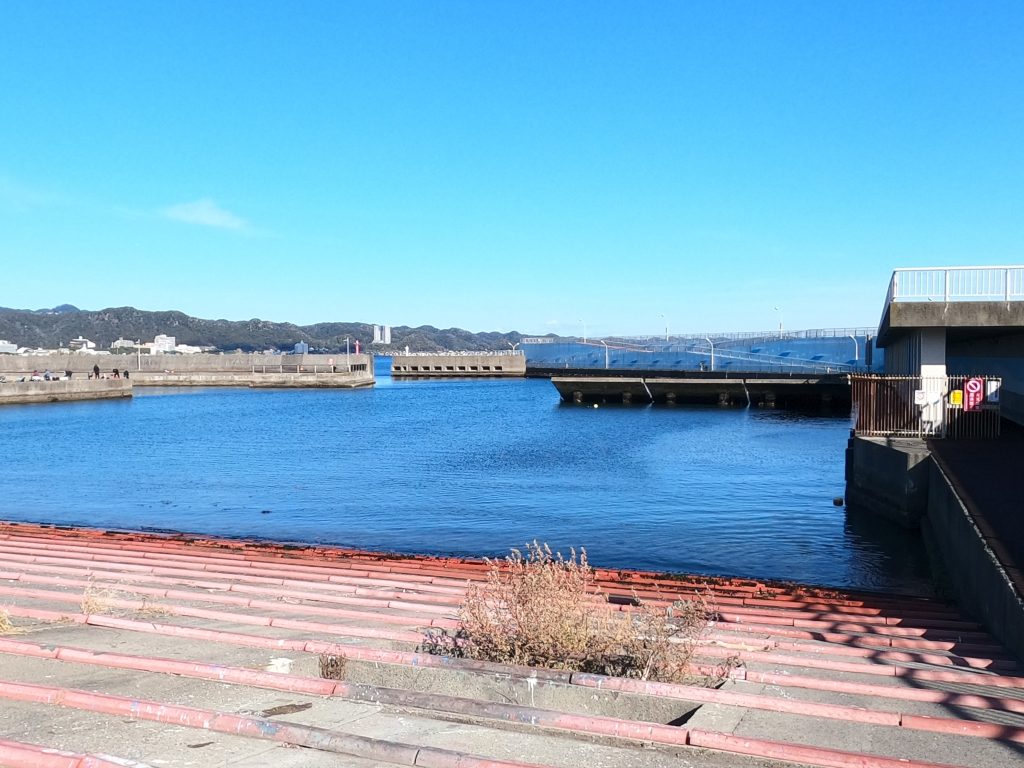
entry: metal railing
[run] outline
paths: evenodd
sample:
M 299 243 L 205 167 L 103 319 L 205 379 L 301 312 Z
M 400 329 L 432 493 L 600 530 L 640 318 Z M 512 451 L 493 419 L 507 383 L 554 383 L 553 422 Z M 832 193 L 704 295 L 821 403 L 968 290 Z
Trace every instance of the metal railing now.
M 894 270 L 886 299 L 886 306 L 895 301 L 1024 301 L 1024 265 L 1004 266 L 955 267 L 947 268 L 908 268 Z
M 856 434 L 861 436 L 935 438 L 994 438 L 1000 435 L 1000 401 L 1001 379 L 994 377 L 969 376 L 926 377 L 912 376 L 850 375 L 851 389 Z

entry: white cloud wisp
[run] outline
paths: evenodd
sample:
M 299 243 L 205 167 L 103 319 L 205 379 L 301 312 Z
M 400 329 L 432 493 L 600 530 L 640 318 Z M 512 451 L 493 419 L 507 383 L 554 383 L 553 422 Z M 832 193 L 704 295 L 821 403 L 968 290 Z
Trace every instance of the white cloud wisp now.
M 244 231 L 249 229 L 249 225 L 246 220 L 222 208 L 214 200 L 207 198 L 191 202 L 183 203 L 164 208 L 161 212 L 163 216 L 169 219 L 185 223 L 238 231 Z

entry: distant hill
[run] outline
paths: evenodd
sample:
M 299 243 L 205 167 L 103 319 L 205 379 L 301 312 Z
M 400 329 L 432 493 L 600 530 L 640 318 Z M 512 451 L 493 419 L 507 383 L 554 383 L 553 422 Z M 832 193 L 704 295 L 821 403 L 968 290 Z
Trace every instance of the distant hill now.
M 424 351 L 503 350 L 521 341 L 521 333 L 473 333 L 459 328 L 439 329 L 429 326 L 413 328 L 404 326 L 392 327 L 392 345 L 373 347 L 373 326 L 365 323 L 321 323 L 305 326 L 254 319 L 246 321 L 210 320 L 192 317 L 177 311 L 150 312 L 128 307 L 110 308 L 97 311 L 80 310 L 70 305 L 61 305 L 52 309 L 36 310 L 0 309 L 0 337 L 22 347 L 54 348 L 67 345 L 70 339 L 82 336 L 96 343 L 98 349 L 107 349 L 117 338 L 150 341 L 158 334 L 174 336 L 179 344 L 214 347 L 223 351 L 243 350 L 247 352 L 274 349 L 290 351 L 297 342 L 306 342 L 311 348 L 331 352 L 344 352 L 347 336 L 353 349 L 356 339 L 365 348 L 381 353 L 392 351 Z

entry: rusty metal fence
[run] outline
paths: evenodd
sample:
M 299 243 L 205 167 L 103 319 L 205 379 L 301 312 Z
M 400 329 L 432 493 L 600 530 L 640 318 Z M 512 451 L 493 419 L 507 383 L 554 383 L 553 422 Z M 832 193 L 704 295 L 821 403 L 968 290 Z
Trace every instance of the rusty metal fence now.
M 981 376 L 957 376 L 935 377 L 869 375 L 850 375 L 856 435 L 865 436 L 936 438 L 994 438 L 1000 435 L 1000 400 L 1001 378 Z

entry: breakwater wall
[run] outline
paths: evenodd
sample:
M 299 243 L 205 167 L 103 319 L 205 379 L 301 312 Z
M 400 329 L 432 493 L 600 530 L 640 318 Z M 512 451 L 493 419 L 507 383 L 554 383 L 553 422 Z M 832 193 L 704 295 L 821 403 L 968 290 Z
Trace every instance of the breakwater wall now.
M 110 374 L 114 368 L 130 371 L 133 375 L 138 372 L 162 373 L 166 371 L 185 372 L 325 372 L 332 369 L 336 372 L 372 370 L 372 355 L 365 354 L 339 355 L 308 354 L 304 355 L 271 355 L 242 353 L 222 354 L 117 354 L 105 355 L 74 353 L 55 353 L 40 355 L 0 355 L 0 374 L 26 374 L 47 369 L 57 372 L 69 370 L 77 374 L 92 372 L 94 366 L 99 366 L 102 374 Z
M 397 355 L 392 356 L 391 373 L 392 377 L 523 377 L 526 373 L 526 359 L 523 354 L 510 352 L 500 353 L 469 353 Z
M 57 381 L 10 381 L 0 382 L 0 405 L 78 401 L 132 397 L 132 381 L 122 379 L 104 379 L 92 380 L 83 378 Z
M 241 371 L 190 371 L 136 372 L 131 380 L 140 386 L 211 386 L 269 388 L 354 388 L 374 385 L 375 381 L 372 371 L 346 371 L 332 372 L 329 366 L 325 369 L 315 372 L 311 370 L 294 372 L 273 370 Z

